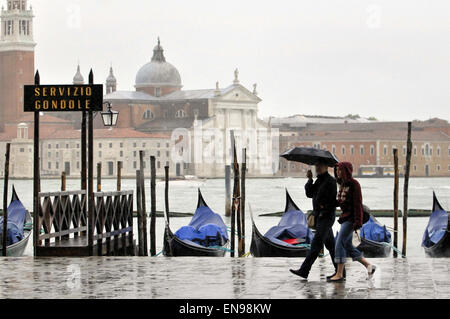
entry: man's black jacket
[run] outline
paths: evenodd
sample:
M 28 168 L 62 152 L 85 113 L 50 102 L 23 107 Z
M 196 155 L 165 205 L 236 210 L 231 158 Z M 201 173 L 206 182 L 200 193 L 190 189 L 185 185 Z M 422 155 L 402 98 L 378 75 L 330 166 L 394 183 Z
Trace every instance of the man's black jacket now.
M 335 218 L 337 200 L 336 202 L 337 190 L 337 186 L 336 181 L 327 171 L 325 173 L 318 175 L 315 182 L 311 179 L 306 183 L 305 188 L 306 196 L 313 199 L 313 208 L 315 217 L 321 219 L 327 219 L 334 220 Z

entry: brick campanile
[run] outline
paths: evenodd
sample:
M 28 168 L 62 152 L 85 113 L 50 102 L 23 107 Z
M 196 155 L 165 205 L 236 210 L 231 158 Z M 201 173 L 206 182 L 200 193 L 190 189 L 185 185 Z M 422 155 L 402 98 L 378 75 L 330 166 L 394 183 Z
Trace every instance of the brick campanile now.
M 34 83 L 34 52 L 35 44 L 33 38 L 33 13 L 32 8 L 27 6 L 27 0 L 8 0 L 6 10 L 3 6 L 0 17 L 0 125 L 0 132 L 4 130 L 4 123 L 17 123 L 20 118 L 24 115 L 23 108 L 23 85 Z

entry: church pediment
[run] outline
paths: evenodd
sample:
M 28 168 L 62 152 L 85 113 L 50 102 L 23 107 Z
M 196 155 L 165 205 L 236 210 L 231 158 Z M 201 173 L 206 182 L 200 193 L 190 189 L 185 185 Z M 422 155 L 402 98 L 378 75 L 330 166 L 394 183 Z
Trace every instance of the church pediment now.
M 225 91 L 221 96 L 217 97 L 216 98 L 216 99 L 224 101 L 230 101 L 249 102 L 258 103 L 262 101 L 260 98 L 251 92 L 243 86 L 239 84 L 240 85 L 235 85 L 231 86 L 225 90 Z

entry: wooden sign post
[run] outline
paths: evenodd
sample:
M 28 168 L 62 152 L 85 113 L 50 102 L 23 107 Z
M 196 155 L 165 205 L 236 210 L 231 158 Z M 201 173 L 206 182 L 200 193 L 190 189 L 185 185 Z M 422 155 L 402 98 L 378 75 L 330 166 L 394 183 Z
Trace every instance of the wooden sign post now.
M 93 113 L 103 110 L 103 85 L 95 85 L 92 68 L 89 75 L 89 85 L 40 85 L 40 80 L 39 71 L 36 72 L 34 85 L 24 85 L 24 112 L 34 112 L 34 160 L 33 207 L 34 215 L 39 216 L 40 169 L 39 148 L 39 120 L 40 112 L 82 112 L 81 143 L 81 186 L 82 190 L 86 190 L 88 185 L 88 218 L 89 222 L 88 239 L 91 256 L 93 253 L 93 221 L 94 197 L 93 168 Z M 34 253 L 36 256 L 36 249 L 39 236 L 39 227 L 38 223 L 34 223 L 33 232 Z M 87 154 L 89 158 L 88 177 L 86 184 Z M 86 123 L 88 119 L 88 137 L 86 132 Z M 88 147 L 86 147 L 86 139 L 88 138 Z

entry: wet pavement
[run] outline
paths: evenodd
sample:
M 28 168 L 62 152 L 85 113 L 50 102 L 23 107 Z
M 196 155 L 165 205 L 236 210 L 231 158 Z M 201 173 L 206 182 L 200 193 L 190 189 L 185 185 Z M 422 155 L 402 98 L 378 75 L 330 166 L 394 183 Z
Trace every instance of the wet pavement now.
M 149 257 L 35 258 L 30 257 L 18 258 L 0 258 L 0 298 L 130 298 L 134 299 L 155 298 L 219 298 L 223 299 L 250 298 L 262 299 L 269 298 L 297 298 L 304 299 L 327 298 L 443 298 L 450 299 L 450 259 L 413 258 L 409 259 L 369 259 L 379 267 L 372 280 L 367 280 L 365 268 L 358 263 L 348 262 L 347 267 L 347 280 L 343 283 L 327 283 L 325 277 L 334 271 L 329 258 L 320 258 L 314 266 L 307 282 L 289 273 L 289 268 L 298 268 L 303 259 L 267 258 L 167 258 L 160 256 L 155 258 Z

